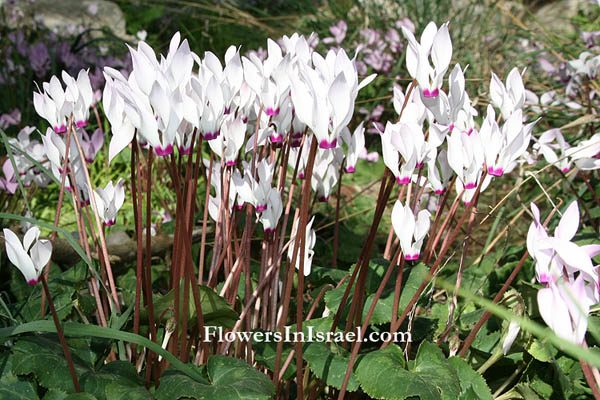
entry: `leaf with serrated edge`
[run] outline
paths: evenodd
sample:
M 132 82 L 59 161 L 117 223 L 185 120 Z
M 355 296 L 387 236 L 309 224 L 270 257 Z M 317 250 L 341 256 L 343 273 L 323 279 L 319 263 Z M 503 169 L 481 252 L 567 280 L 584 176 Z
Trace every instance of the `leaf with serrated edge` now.
M 158 400 L 174 400 L 182 398 L 203 399 L 228 399 L 255 400 L 270 399 L 275 393 L 274 387 L 269 377 L 253 368 L 242 360 L 219 355 L 211 356 L 206 365 L 206 371 L 210 384 L 201 383 L 177 371 L 167 370 L 161 378 L 161 385 L 155 395 Z

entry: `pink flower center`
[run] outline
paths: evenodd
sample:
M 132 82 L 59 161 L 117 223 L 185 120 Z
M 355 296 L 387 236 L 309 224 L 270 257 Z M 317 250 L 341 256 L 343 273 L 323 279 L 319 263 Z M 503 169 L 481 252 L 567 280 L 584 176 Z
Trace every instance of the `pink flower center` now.
M 439 90 L 440 89 L 436 88 L 432 91 L 431 91 L 427 88 L 423 90 L 423 93 L 424 97 L 430 98 L 437 97 L 439 94 Z
M 322 149 L 331 149 L 337 147 L 337 139 L 335 138 L 330 142 L 325 139 L 324 139 L 319 142 L 319 147 Z
M 156 155 L 160 157 L 169 155 L 173 153 L 173 148 L 172 144 L 168 144 L 165 148 L 160 147 L 156 147 L 155 150 Z
M 279 114 L 280 110 L 280 108 L 278 107 L 275 109 L 271 108 L 273 107 L 268 107 L 266 110 L 266 114 L 269 116 L 275 116 Z
M 191 147 L 178 146 L 179 153 L 182 155 L 189 155 L 191 152 Z
M 279 134 L 274 134 L 270 136 L 270 139 L 272 143 L 278 143 L 282 142 L 283 138 L 283 135 Z
M 55 132 L 58 133 L 62 133 L 66 132 L 67 129 L 66 125 L 62 124 L 62 125 L 53 127 Z
M 494 170 L 493 166 L 489 166 L 491 167 L 488 167 L 488 173 L 491 175 L 499 177 L 503 175 L 503 168 L 499 167 L 495 169 Z
M 217 138 L 220 134 L 220 130 L 218 130 L 214 132 L 205 132 L 203 136 L 205 140 L 213 140 Z

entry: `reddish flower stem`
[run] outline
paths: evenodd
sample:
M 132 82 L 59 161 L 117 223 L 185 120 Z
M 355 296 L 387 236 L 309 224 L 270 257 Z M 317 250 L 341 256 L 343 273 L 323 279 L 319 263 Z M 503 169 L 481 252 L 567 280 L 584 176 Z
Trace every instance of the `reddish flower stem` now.
M 403 267 L 404 258 L 399 249 L 394 258 L 394 261 L 389 266 L 375 294 L 364 321 L 359 332 L 359 336 L 354 344 L 353 343 L 352 351 L 341 388 L 338 396 L 338 400 L 343 400 L 345 396 L 347 387 L 362 341 L 363 337 L 361 336 L 366 330 L 375 309 L 377 303 L 392 273 L 398 262 L 399 258 L 401 258 L 401 263 Z
M 73 125 L 72 116 L 69 120 L 69 125 L 67 133 L 66 142 L 65 155 L 63 163 L 61 178 L 61 183 L 58 202 L 53 225 L 57 228 L 62 208 L 67 172 L 68 168 L 67 167 L 68 163 L 70 143 Z M 40 314 L 42 318 L 45 316 L 45 291 L 41 298 L 41 307 Z M 50 270 L 51 260 L 49 260 L 45 267 L 44 274 L 46 280 L 48 279 Z M 54 247 L 57 230 L 53 230 L 50 239 L 53 249 Z
M 61 325 L 60 320 L 58 316 L 47 284 L 46 277 L 42 274 L 40 277 L 45 295 L 48 300 L 48 304 L 54 321 L 61 346 L 62 346 L 65 358 L 66 359 L 76 392 L 81 392 L 81 390 L 76 373 L 68 345 L 67 345 Z

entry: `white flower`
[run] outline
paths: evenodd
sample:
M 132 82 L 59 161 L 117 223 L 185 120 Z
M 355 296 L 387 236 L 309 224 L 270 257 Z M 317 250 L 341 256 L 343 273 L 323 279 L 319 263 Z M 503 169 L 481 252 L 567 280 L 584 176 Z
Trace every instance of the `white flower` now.
M 349 59 L 344 50 L 340 48 L 337 52 L 330 50 L 324 58 L 317 53 L 313 53 L 314 69 L 302 64 L 298 64 L 299 77 L 291 80 L 291 89 L 292 99 L 297 118 L 311 129 L 318 141 L 319 147 L 324 149 L 337 147 L 337 141 L 342 130 L 351 120 L 358 91 L 372 81 L 376 75 L 369 76 L 359 84 L 357 71 L 353 62 Z
M 485 153 L 485 161 L 488 168 L 488 174 L 495 176 L 502 176 L 504 173 L 509 172 L 516 166 L 516 160 L 525 152 L 529 145 L 533 126 L 537 121 L 523 126 L 523 118 L 521 109 L 515 110 L 508 118 L 500 130 L 495 120 L 495 114 L 492 107 L 488 105 L 488 113 L 482 125 L 480 132 L 482 142 L 485 143 L 484 149 Z
M 341 134 L 342 140 L 346 143 L 348 147 L 348 151 L 347 151 L 344 169 L 345 173 L 353 173 L 355 170 L 356 164 L 361 153 L 364 149 L 366 152 L 365 144 L 365 140 L 364 133 L 365 129 L 362 121 L 354 131 L 352 135 L 347 127 L 342 130 Z
M 402 27 L 402 31 L 409 44 L 407 48 L 406 59 L 406 64 L 410 75 L 417 80 L 423 97 L 425 98 L 438 96 L 441 87 L 443 82 L 443 78 L 449 66 L 452 55 L 452 44 L 449 33 L 447 22 L 438 29 L 434 22 L 430 22 L 422 33 L 420 43 L 417 42 L 412 32 L 404 27 Z M 429 61 L 430 56 L 435 66 L 432 68 Z
M 506 120 L 515 111 L 522 108 L 524 106 L 526 95 L 521 75 L 517 68 L 513 68 L 508 75 L 506 81 L 506 87 L 502 82 L 492 71 L 492 77 L 490 83 L 490 97 L 493 104 L 501 110 L 502 117 Z
M 544 132 L 533 146 L 534 152 L 541 153 L 548 164 L 554 164 L 563 172 L 568 172 L 571 167 L 571 159 L 566 154 L 567 150 L 571 147 L 565 140 L 559 128 L 554 128 Z M 559 150 L 560 154 L 557 154 L 557 150 Z
M 33 226 L 25 233 L 22 244 L 17 235 L 8 229 L 3 229 L 7 255 L 9 259 L 21 272 L 24 276 L 28 284 L 32 285 L 38 283 L 43 269 L 50 259 L 52 251 L 52 246 L 50 241 L 45 239 L 39 239 L 40 231 L 37 226 Z
M 313 248 L 316 243 L 316 236 L 315 231 L 311 228 L 314 221 L 314 215 L 310 222 L 306 226 L 305 233 L 306 235 L 305 240 L 304 263 L 303 268 L 304 276 L 308 276 L 311 271 L 312 261 L 314 254 Z M 296 240 L 295 236 L 297 232 L 297 227 L 299 219 L 298 218 L 294 224 L 291 235 L 294 239 L 290 239 L 290 244 L 288 248 L 288 259 L 292 261 Z M 298 250 L 298 254 L 295 266 L 297 270 L 299 269 L 300 259 L 300 250 Z
M 565 151 L 566 155 L 570 156 L 580 170 L 591 170 L 600 168 L 600 133 L 597 133 L 590 138 L 582 141 L 576 146 L 572 147 Z
M 518 335 L 520 330 L 520 325 L 515 321 L 511 321 L 508 328 L 508 331 L 502 345 L 504 355 L 506 355 L 507 354 Z
M 416 219 L 408 203 L 405 207 L 398 199 L 395 204 L 393 209 L 391 218 L 393 227 L 396 234 L 399 238 L 402 251 L 406 260 L 417 260 L 420 255 L 420 251 L 424 238 L 430 227 L 430 212 L 426 210 L 421 210 L 418 214 Z
M 260 212 L 259 218 L 263 226 L 264 232 L 274 232 L 276 228 L 283 211 L 283 206 L 280 194 L 277 190 L 273 189 L 268 193 L 267 203 L 267 207 L 264 211 Z
M 94 193 L 99 215 L 107 227 L 115 224 L 118 211 L 123 206 L 125 194 L 124 193 L 123 180 L 120 178 L 115 186 L 111 180 L 104 189 L 98 187 Z

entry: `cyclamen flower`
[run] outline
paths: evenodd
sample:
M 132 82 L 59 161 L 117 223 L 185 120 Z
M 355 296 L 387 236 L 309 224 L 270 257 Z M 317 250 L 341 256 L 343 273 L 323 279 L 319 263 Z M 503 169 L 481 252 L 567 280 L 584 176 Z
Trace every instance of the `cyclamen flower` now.
M 76 80 L 63 70 L 62 77 L 66 85 L 64 89 L 57 76 L 53 76 L 50 81 L 43 83 L 43 93 L 35 92 L 33 101 L 36 112 L 50 123 L 55 132 L 60 133 L 66 132 L 68 118 L 73 114 L 73 121 L 76 127 L 82 127 L 87 125 L 87 121 L 89 114 L 89 109 L 93 101 L 93 93 L 87 70 L 81 70 Z
M 502 117 L 507 120 L 513 112 L 523 107 L 525 102 L 525 90 L 521 75 L 517 68 L 513 68 L 508 75 L 506 81 L 506 87 L 502 82 L 492 71 L 492 77 L 490 83 L 490 97 L 493 104 L 501 110 Z
M 447 150 L 443 149 L 436 158 L 431 158 L 427 164 L 428 178 L 428 182 L 435 194 L 441 195 L 446 192 L 449 181 L 452 174 L 452 169 L 448 163 L 447 154 Z M 439 164 L 439 170 L 437 169 Z
M 53 75 L 50 82 L 43 82 L 43 93 L 39 92 L 33 92 L 33 101 L 36 112 L 43 118 L 47 120 L 56 133 L 64 133 L 67 129 L 67 119 L 71 113 L 73 108 L 73 104 L 67 101 L 63 87 L 57 77 Z
M 172 153 L 177 130 L 184 117 L 189 123 L 197 124 L 198 117 L 192 99 L 183 92 L 191 77 L 194 59 L 186 40 L 180 43 L 180 36 L 177 32 L 170 42 L 169 53 L 158 62 L 152 48 L 143 41 L 139 41 L 137 50 L 130 48 L 133 65 L 133 70 L 127 80 L 120 73 L 112 68 L 104 68 L 107 85 L 104 92 L 105 101 L 108 105 L 107 115 L 112 125 L 116 125 L 111 143 L 110 158 L 127 146 L 133 138 L 134 128 L 139 132 L 138 140 L 143 140 L 153 147 L 157 155 L 164 156 Z
M 362 147 L 364 148 L 359 152 L 357 157 L 360 159 L 370 162 L 375 162 L 375 163 L 379 161 L 379 153 L 376 151 L 371 152 L 367 152 L 367 151 L 366 147 Z
M 8 127 L 12 126 L 16 126 L 20 124 L 21 122 L 21 114 L 20 109 L 16 108 L 10 113 L 5 113 L 0 115 L 0 129 L 6 130 Z
M 573 281 L 566 281 L 563 277 L 556 281 L 551 281 L 548 287 L 539 290 L 537 296 L 538 307 L 543 320 L 558 336 L 571 342 L 577 344 L 582 344 L 584 340 L 588 322 L 587 319 L 589 312 L 591 306 L 597 303 L 596 296 L 593 294 L 594 290 L 591 285 L 586 285 L 581 274 Z
M 578 75 L 584 75 L 593 80 L 596 76 L 600 67 L 600 55 L 594 56 L 588 52 L 582 52 L 577 60 L 572 60 L 567 63 L 569 69 Z
M 436 124 L 432 125 L 436 131 L 439 125 L 445 127 L 444 131 L 451 132 L 457 128 L 468 134 L 473 130 L 475 125 L 473 117 L 477 115 L 477 111 L 472 107 L 470 99 L 465 90 L 465 84 L 464 71 L 459 64 L 456 64 L 451 73 L 449 79 L 449 91 L 448 95 L 441 89 L 438 96 L 434 97 L 423 97 L 423 103 L 435 118 Z
M 452 45 L 448 28 L 448 22 L 444 24 L 438 29 L 434 22 L 430 22 L 422 33 L 420 43 L 417 42 L 412 32 L 406 28 L 402 27 L 403 34 L 409 43 L 407 48 L 406 61 L 407 68 L 411 77 L 417 80 L 423 97 L 437 97 L 443 82 L 443 78 L 449 66 L 452 55 Z M 432 68 L 429 61 L 430 56 L 435 66 Z
M 240 205 L 247 202 L 253 205 L 257 211 L 265 211 L 268 207 L 268 200 L 270 191 L 275 190 L 271 186 L 271 182 L 273 177 L 275 164 L 269 164 L 267 160 L 263 159 L 258 165 L 257 169 L 258 175 L 258 181 L 251 177 L 250 168 L 244 168 L 245 174 L 243 179 L 239 173 L 232 175 L 232 183 L 240 198 Z
M 587 318 L 591 306 L 597 303 L 600 298 L 598 291 L 598 276 L 597 267 L 593 266 L 591 258 L 600 253 L 600 245 L 579 246 L 571 242 L 579 225 L 579 208 L 576 202 L 572 202 L 564 213 L 554 232 L 554 237 L 549 236 L 540 220 L 540 212 L 535 204 L 531 202 L 531 209 L 534 219 L 530 226 L 527 236 L 527 249 L 535 262 L 536 278 L 545 287 L 539 290 L 537 296 L 538 306 L 543 320 L 558 336 L 571 342 L 577 344 L 583 343 L 587 326 Z
M 297 118 L 309 127 L 314 133 L 320 148 L 325 149 L 337 147 L 339 136 L 342 130 L 351 120 L 354 108 L 354 102 L 360 89 L 372 81 L 376 75 L 369 76 L 359 84 L 355 65 L 348 57 L 342 48 L 336 53 L 331 49 L 324 58 L 317 53 L 313 53 L 314 69 L 302 64 L 298 65 L 300 78 L 291 79 L 291 88 L 292 98 Z
M 92 163 L 99 151 L 102 147 L 104 143 L 104 134 L 99 128 L 92 134 L 91 138 L 85 130 L 81 130 L 81 144 L 85 158 L 86 163 Z
M 18 183 L 12 163 L 10 159 L 6 159 L 2 167 L 3 175 L 4 173 L 4 178 L 0 178 L 0 190 L 4 190 L 9 194 L 15 194 L 18 187 Z
M 214 140 L 208 142 L 214 153 L 225 161 L 226 166 L 232 166 L 236 164 L 239 152 L 245 140 L 246 129 L 246 125 L 242 120 L 240 116 L 234 117 L 230 115 L 225 120 L 222 126 L 222 134 Z
M 283 212 L 283 204 L 281 198 L 281 196 L 277 190 L 273 189 L 268 193 L 267 203 L 267 207 L 264 211 L 260 212 L 260 220 L 263 226 L 264 232 L 275 232 L 279 219 Z
M 505 355 L 507 354 L 518 335 L 520 331 L 520 325 L 515 321 L 511 321 L 509 325 L 507 333 L 503 342 L 502 349 L 503 347 L 503 354 Z
M 356 165 L 361 153 L 366 150 L 365 145 L 365 140 L 364 133 L 365 129 L 362 122 L 355 130 L 353 134 L 351 134 L 348 128 L 343 129 L 341 133 L 342 140 L 347 144 L 348 148 L 347 154 L 346 154 L 344 170 L 347 173 L 354 173 Z
M 583 343 L 587 326 L 587 318 L 591 306 L 599 301 L 597 267 L 593 266 L 591 258 L 600 253 L 600 245 L 579 246 L 571 242 L 578 228 L 579 222 L 579 209 L 576 202 L 572 202 L 564 213 L 554 233 L 554 237 L 550 237 L 541 223 L 539 210 L 535 204 L 530 204 L 535 219 L 530 226 L 527 238 L 527 248 L 535 262 L 536 276 L 539 282 L 546 287 L 539 290 L 537 298 L 540 314 L 548 326 L 559 336 L 576 344 Z
M 89 115 L 89 109 L 93 102 L 93 92 L 87 70 L 80 70 L 76 80 L 66 72 L 62 70 L 62 78 L 66 86 L 65 92 L 67 101 L 72 102 L 72 108 L 74 123 L 76 127 L 80 127 L 87 126 Z
M 131 121 L 127 118 L 125 111 L 126 104 L 124 98 L 121 94 L 126 90 L 126 80 L 120 73 L 107 67 L 105 70 L 104 75 L 106 81 L 103 92 L 103 104 L 105 114 L 111 126 L 112 136 L 109 146 L 109 163 L 113 160 L 115 156 L 131 143 L 135 134 L 135 127 Z M 118 77 L 113 80 L 113 76 Z
M 554 232 L 554 236 L 549 236 L 540 220 L 540 213 L 535 203 L 531 203 L 531 210 L 534 216 L 534 220 L 530 226 L 527 238 L 527 249 L 535 261 L 536 277 L 540 283 L 547 284 L 558 279 L 563 276 L 563 271 L 572 281 L 575 273 L 581 273 L 585 280 L 597 287 L 599 280 L 598 274 L 590 258 L 600 253 L 600 245 L 593 245 L 579 246 L 571 241 L 577 232 L 580 218 L 578 205 L 575 200 L 567 208 Z
M 566 153 L 576 164 L 579 169 L 584 170 L 600 169 L 600 133 L 595 133 L 591 138 L 584 140 L 577 145 L 568 149 Z
M 45 239 L 39 239 L 40 231 L 37 226 L 32 226 L 25 234 L 22 243 L 16 234 L 7 228 L 3 229 L 7 255 L 12 264 L 16 266 L 21 272 L 25 278 L 28 284 L 32 285 L 38 283 L 43 269 L 50 259 L 52 251 L 52 246 L 50 241 Z
M 120 178 L 115 186 L 111 180 L 104 189 L 98 187 L 94 193 L 98 209 L 98 214 L 103 221 L 105 226 L 115 225 L 118 211 L 122 206 L 124 202 L 125 195 L 124 193 L 123 180 Z
M 383 158 L 386 165 L 394 175 L 398 184 L 407 184 L 411 182 L 412 176 L 415 170 L 424 166 L 431 157 L 435 158 L 436 145 L 440 142 L 431 143 L 426 141 L 420 125 L 416 123 L 405 123 L 401 122 L 393 124 L 388 121 L 385 130 L 381 134 Z M 400 167 L 400 156 L 401 155 L 404 162 Z
M 316 234 L 312 227 L 314 220 L 314 215 L 306 226 L 305 231 L 305 242 L 304 261 L 303 268 L 304 276 L 308 276 L 311 272 L 312 260 L 314 255 L 314 251 L 313 249 L 316 243 Z M 293 226 L 291 234 L 292 239 L 290 240 L 290 244 L 288 248 L 288 259 L 292 261 L 296 240 L 299 239 L 295 237 L 297 232 L 299 219 L 297 219 Z M 296 261 L 295 268 L 299 270 L 301 249 L 298 249 L 298 253 Z
M 542 154 L 545 160 L 550 164 L 555 164 L 564 174 L 570 170 L 572 160 L 566 155 L 566 151 L 570 148 L 570 144 L 566 142 L 559 128 L 555 128 L 544 132 L 537 140 L 533 147 L 534 151 Z M 560 154 L 557 154 L 557 150 L 559 150 Z
M 495 114 L 492 107 L 488 105 L 488 113 L 480 130 L 481 140 L 485 144 L 484 148 L 485 154 L 485 161 L 488 168 L 488 175 L 501 176 L 506 172 L 510 172 L 516 165 L 516 160 L 525 152 L 529 145 L 533 125 L 538 121 L 525 125 L 522 122 L 523 118 L 521 109 L 515 110 L 503 124 L 501 131 L 495 120 Z
M 316 193 L 317 198 L 322 202 L 327 202 L 332 191 L 339 179 L 339 171 L 341 163 L 343 159 L 343 151 L 339 148 L 334 149 L 319 149 L 316 154 L 311 181 L 311 187 Z
M 454 130 L 448 138 L 448 149 L 447 153 L 448 163 L 458 177 L 457 181 L 466 189 L 476 189 L 481 174 L 484 161 L 484 146 L 479 132 L 474 131 L 470 134 L 466 134 L 458 130 Z
M 400 244 L 405 260 L 417 260 L 420 255 L 420 250 L 425 236 L 429 230 L 431 213 L 427 210 L 421 210 L 417 215 L 416 219 L 408 203 L 405 207 L 398 199 L 393 207 L 391 219 L 394 230 L 400 241 Z
M 344 39 L 346 35 L 347 29 L 347 25 L 344 20 L 340 20 L 337 24 L 330 26 L 329 30 L 333 37 L 327 37 L 322 39 L 323 44 L 330 44 L 334 43 L 339 46 Z

